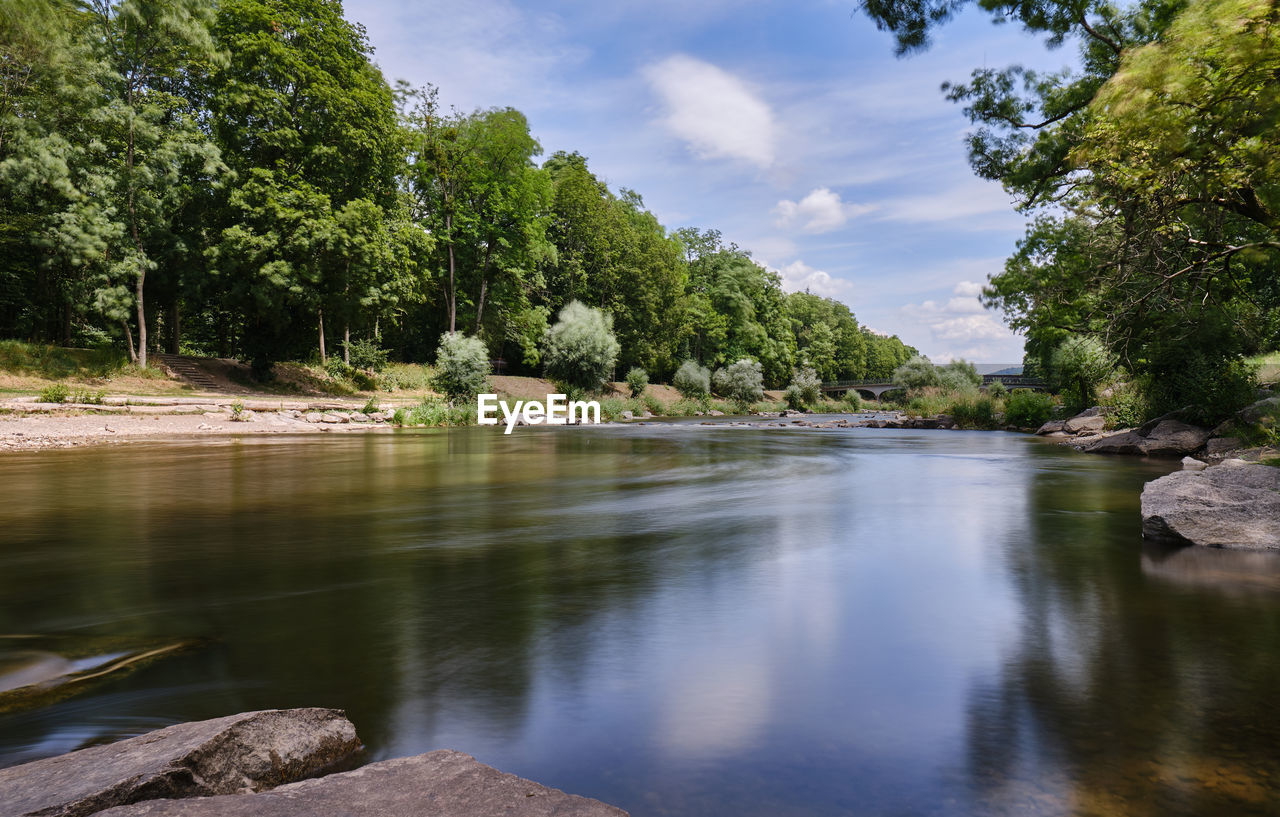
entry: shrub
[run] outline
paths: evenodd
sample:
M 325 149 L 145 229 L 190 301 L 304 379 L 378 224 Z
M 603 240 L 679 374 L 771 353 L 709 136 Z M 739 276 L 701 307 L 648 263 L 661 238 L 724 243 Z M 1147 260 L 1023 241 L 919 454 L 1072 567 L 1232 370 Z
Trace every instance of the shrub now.
M 1004 399 L 1008 394 L 1008 389 L 1001 380 L 994 380 L 986 389 L 987 394 L 994 399 Z
M 803 410 L 807 404 L 804 398 L 804 392 L 802 388 L 794 383 L 788 385 L 784 392 L 784 397 L 787 407 L 794 410 Z
M 367 415 L 377 413 L 380 409 L 380 404 L 378 398 L 375 396 L 371 396 L 361 410 L 362 413 Z
M 972 392 L 982 385 L 982 377 L 978 374 L 974 365 L 962 359 L 958 359 L 939 367 L 937 374 L 941 387 L 951 390 L 962 392 Z
M 822 400 L 821 380 L 814 369 L 810 367 L 803 367 L 793 371 L 791 386 L 795 386 L 800 402 L 804 405 L 816 404 Z M 792 398 L 788 397 L 788 405 Z M 787 392 L 790 392 L 790 385 Z
M 1113 375 L 1117 361 L 1100 341 L 1093 337 L 1077 335 L 1067 339 L 1054 350 L 1051 360 L 1053 377 L 1060 390 L 1068 412 L 1075 413 L 1095 404 L 1097 387 Z
M 1187 408 L 1183 420 L 1211 427 L 1253 401 L 1256 395 L 1256 368 L 1240 357 L 1210 350 L 1191 350 L 1171 348 L 1150 364 L 1150 373 L 1139 382 L 1150 403 L 1150 414 L 1156 416 Z
M 842 402 L 847 410 L 857 412 L 862 410 L 862 399 L 859 393 L 853 390 L 848 390 L 842 398 Z
M 329 356 L 322 366 L 327 375 L 335 380 L 340 380 L 349 381 L 354 371 L 353 367 L 346 363 L 339 357 Z
M 442 335 L 437 351 L 436 371 L 433 381 L 433 387 L 446 396 L 450 402 L 474 399 L 476 395 L 488 388 L 489 359 L 487 346 L 478 338 L 466 336 L 460 333 L 453 332 Z
M 246 409 L 244 403 L 239 400 L 231 402 L 231 421 L 244 421 L 248 419 L 244 413 Z
M 717 393 L 733 402 L 737 408 L 744 410 L 763 398 L 763 375 L 761 363 L 745 358 L 716 371 L 713 377 L 713 383 Z
M 353 367 L 375 372 L 380 372 L 387 366 L 389 351 L 379 347 L 375 341 L 367 339 L 350 342 L 348 349 L 348 356 Z
M 893 371 L 890 382 L 909 391 L 914 391 L 926 388 L 939 386 L 941 382 L 937 368 L 925 357 L 918 355 L 908 360 Z
M 673 379 L 673 385 L 685 400 L 704 401 L 708 398 L 710 391 L 710 371 L 693 360 L 686 360 L 677 370 Z
M 655 396 L 646 394 L 641 397 L 644 404 L 648 411 L 655 415 L 659 415 L 664 414 L 666 410 L 662 403 Z
M 456 406 L 437 399 L 427 398 L 404 413 L 400 409 L 395 414 L 398 424 L 409 426 L 461 426 L 474 424 L 476 419 L 475 406 L 466 404 Z
M 631 397 L 636 398 L 640 397 L 644 392 L 649 382 L 648 374 L 643 368 L 637 367 L 633 367 L 627 372 L 625 380 L 629 388 Z
M 78 388 L 72 394 L 70 400 L 74 403 L 82 404 L 101 405 L 103 402 L 106 394 L 105 390 L 91 390 L 82 388 Z
M 1144 390 L 1138 382 L 1131 381 L 1117 384 L 1113 387 L 1111 396 L 1101 400 L 1101 404 L 1108 408 L 1107 417 L 1108 425 L 1115 428 L 1128 428 L 1140 426 L 1153 416 L 1150 411 L 1149 403 Z
M 47 387 L 39 392 L 39 398 L 40 402 L 49 403 L 63 403 L 70 396 L 70 391 L 66 385 L 58 383 Z
M 573 301 L 562 309 L 555 324 L 546 332 L 543 357 L 547 376 L 559 385 L 566 387 L 574 386 L 591 393 L 599 392 L 609 376 L 621 348 L 614 335 L 612 318 L 601 310 L 589 307 L 577 301 Z
M 428 367 L 422 365 L 398 363 L 399 364 L 388 364 L 387 368 L 382 371 L 380 377 L 382 388 L 387 391 L 404 390 L 424 390 L 431 387 L 432 373 Z
M 987 395 L 969 394 L 960 394 L 951 404 L 948 408 L 948 412 L 959 426 L 963 428 L 994 429 L 997 425 L 994 399 Z
M 1026 389 L 1015 389 L 1008 396 L 1005 407 L 1006 423 L 1022 428 L 1037 428 L 1049 420 L 1053 412 L 1054 400 L 1048 395 Z

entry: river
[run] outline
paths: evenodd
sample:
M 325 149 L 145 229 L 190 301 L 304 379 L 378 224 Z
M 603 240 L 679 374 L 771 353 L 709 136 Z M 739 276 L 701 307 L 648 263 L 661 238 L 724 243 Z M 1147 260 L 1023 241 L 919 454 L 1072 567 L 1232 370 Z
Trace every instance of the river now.
M 1026 435 L 984 432 L 711 428 L 690 423 L 580 429 L 523 428 L 508 436 L 485 429 L 160 443 L 6 455 L 0 462 L 0 633 L 210 640 L 43 708 L 0 715 L 0 767 L 181 721 L 268 707 L 331 706 L 347 710 L 374 760 L 452 747 L 508 771 L 647 815 L 751 816 L 914 815 L 1248 815 L 1280 812 L 1280 561 L 1265 555 L 1153 549 L 1140 538 L 1140 486 L 1175 465 L 1077 454 Z

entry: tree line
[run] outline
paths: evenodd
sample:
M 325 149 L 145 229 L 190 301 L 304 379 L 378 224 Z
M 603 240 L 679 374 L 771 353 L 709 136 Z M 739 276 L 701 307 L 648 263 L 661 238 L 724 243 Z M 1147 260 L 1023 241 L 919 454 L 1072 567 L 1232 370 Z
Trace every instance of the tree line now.
M 575 300 L 610 314 L 621 348 L 617 363 L 668 378 L 686 358 L 715 367 L 748 357 L 759 362 L 769 385 L 783 385 L 800 365 L 828 378 L 886 377 L 916 350 L 863 328 L 843 303 L 807 293 L 784 293 L 779 277 L 713 230 L 667 230 L 632 190 L 611 191 L 579 153 L 558 152 L 545 159 L 524 115 L 509 107 L 463 113 L 441 107 L 434 88 L 391 87 L 376 67 L 364 27 L 345 18 L 338 0 L 4 0 L 0 22 L 0 335 L 74 345 L 120 344 L 143 366 L 151 349 L 242 358 L 266 376 L 273 361 L 387 353 L 406 361 L 431 361 L 444 332 L 473 334 L 515 371 L 539 372 L 544 338 L 559 311 Z

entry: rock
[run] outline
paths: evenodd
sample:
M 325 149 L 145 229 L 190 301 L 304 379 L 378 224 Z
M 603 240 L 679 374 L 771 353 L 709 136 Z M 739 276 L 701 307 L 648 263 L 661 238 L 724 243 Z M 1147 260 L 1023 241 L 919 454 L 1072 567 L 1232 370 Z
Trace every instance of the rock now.
M 1128 454 L 1151 456 L 1184 456 L 1199 450 L 1206 442 L 1209 431 L 1175 420 L 1163 420 L 1144 434 L 1142 429 L 1128 431 L 1094 440 L 1081 447 L 1081 450 L 1096 453 Z
M 354 423 L 368 423 L 372 422 L 371 418 L 367 415 L 363 413 L 353 413 L 350 417 L 350 421 Z
M 1239 421 L 1250 425 L 1259 423 L 1265 416 L 1280 414 L 1280 396 L 1262 399 L 1238 411 L 1236 416 Z
M 643 420 L 652 419 L 655 415 L 647 410 L 643 410 L 639 418 Z
M 184 801 L 156 800 L 104 811 L 103 817 L 321 817 L 553 817 L 627 817 L 626 812 L 602 802 L 569 794 L 496 770 L 460 752 L 441 750 L 417 756 L 373 763 L 356 770 L 289 785 L 258 794 L 223 796 Z
M 1218 465 L 1198 471 L 1179 471 L 1147 483 L 1141 497 L 1143 536 L 1158 541 L 1183 542 L 1207 546 L 1248 549 L 1280 549 L 1280 469 L 1230 458 Z
M 304 417 L 306 422 L 315 424 L 322 422 L 323 416 L 320 412 L 307 412 Z
M 311 777 L 351 757 L 361 746 L 353 726 L 339 710 L 313 708 L 251 712 L 205 721 L 179 724 L 133 738 L 0 770 L 0 800 L 6 817 L 81 817 L 116 806 L 163 798 L 189 798 L 257 791 Z
M 938 429 L 940 424 L 938 418 L 920 418 L 914 421 L 913 426 L 914 428 L 923 429 Z
M 1098 407 L 1093 407 L 1063 422 L 1062 430 L 1071 433 L 1079 434 L 1085 432 L 1102 432 L 1106 426 L 1106 419 L 1102 415 Z
M 621 411 L 620 417 L 621 419 L 629 421 L 634 419 L 634 415 L 632 411 L 628 410 Z
M 1065 421 L 1059 420 L 1050 420 L 1043 424 L 1035 433 L 1042 436 L 1061 433 L 1065 432 Z
M 1190 456 L 1182 458 L 1181 462 L 1183 470 L 1192 471 L 1199 471 L 1203 470 L 1207 467 L 1207 463 L 1201 461 Z
M 717 417 L 726 416 L 724 412 L 714 409 L 713 409 L 708 412 L 709 416 Z M 798 412 L 792 412 L 789 414 L 785 412 L 779 416 L 790 416 L 794 414 L 798 414 Z
M 320 422 L 328 424 L 335 424 L 348 423 L 349 419 L 346 415 L 330 412 L 326 412 L 320 417 Z
M 1207 457 L 1220 456 L 1226 453 L 1240 448 L 1243 443 L 1239 438 L 1233 437 L 1216 437 L 1210 439 L 1206 442 L 1204 452 Z

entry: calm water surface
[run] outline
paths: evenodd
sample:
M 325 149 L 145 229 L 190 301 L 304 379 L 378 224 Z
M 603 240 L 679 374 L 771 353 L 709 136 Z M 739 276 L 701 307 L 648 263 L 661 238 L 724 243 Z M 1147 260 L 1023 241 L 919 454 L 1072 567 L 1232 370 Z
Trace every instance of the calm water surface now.
M 1138 490 L 1171 465 L 1079 455 L 1024 436 L 982 432 L 753 430 L 689 426 L 522 430 L 508 437 L 485 430 L 147 445 L 9 455 L 0 460 L 0 632 L 212 639 L 207 646 L 167 658 L 44 709 L 0 716 L 0 767 L 180 721 L 261 708 L 325 705 L 347 709 L 375 759 L 454 747 L 504 769 L 644 815 L 1231 815 L 1280 813 L 1280 563 L 1268 556 L 1146 549 L 1139 535 Z

